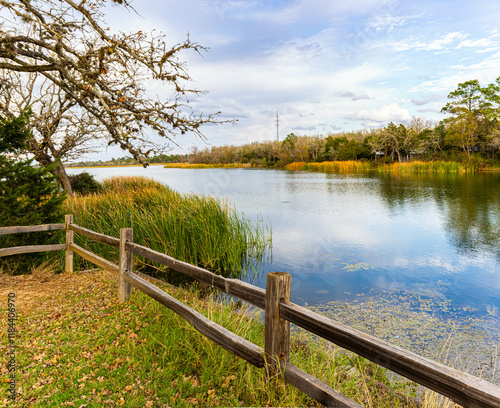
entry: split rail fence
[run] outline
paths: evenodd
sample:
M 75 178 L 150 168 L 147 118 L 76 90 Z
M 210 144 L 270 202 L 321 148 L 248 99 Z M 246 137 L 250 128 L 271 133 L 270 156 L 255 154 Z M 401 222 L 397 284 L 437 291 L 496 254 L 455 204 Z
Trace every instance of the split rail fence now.
M 225 278 L 200 267 L 183 262 L 133 242 L 133 230 L 129 228 L 120 229 L 120 239 L 101 234 L 74 224 L 72 215 L 66 215 L 65 223 L 23 227 L 0 227 L 0 235 L 29 232 L 66 230 L 66 244 L 0 248 L 0 256 L 26 253 L 65 250 L 65 270 L 69 273 L 73 272 L 73 258 L 75 253 L 98 266 L 118 275 L 118 298 L 120 302 L 127 302 L 133 286 L 181 316 L 205 336 L 232 353 L 257 367 L 265 368 L 269 378 L 279 377 L 327 407 L 343 407 L 352 408 L 361 406 L 292 364 L 289 360 L 290 322 L 331 342 L 447 397 L 466 408 L 500 408 L 500 387 L 487 381 L 456 370 L 324 317 L 290 301 L 291 275 L 281 272 L 272 272 L 267 275 L 266 290 L 236 279 Z M 135 254 L 168 267 L 251 304 L 265 311 L 265 345 L 264 349 L 216 324 L 133 272 L 133 258 Z M 119 266 L 75 244 L 74 239 L 75 232 L 90 239 L 119 248 L 120 253 Z

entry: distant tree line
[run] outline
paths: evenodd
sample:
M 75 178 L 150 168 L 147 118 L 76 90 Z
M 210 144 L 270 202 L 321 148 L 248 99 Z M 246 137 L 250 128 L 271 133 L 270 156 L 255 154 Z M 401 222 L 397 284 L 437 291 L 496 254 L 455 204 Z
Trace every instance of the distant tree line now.
M 255 142 L 241 146 L 228 146 L 212 147 L 201 150 L 194 148 L 188 158 L 189 163 L 213 164 L 218 163 L 250 163 L 254 165 L 273 166 L 283 166 L 292 162 L 309 162 L 359 160 L 383 160 L 387 162 L 401 162 L 416 158 L 424 160 L 452 160 L 494 164 L 498 157 L 500 146 L 500 76 L 495 82 L 484 87 L 476 80 L 469 81 L 459 84 L 456 90 L 448 95 L 449 102 L 442 108 L 442 112 L 450 114 L 448 118 L 436 123 L 420 118 L 414 118 L 408 123 L 390 123 L 382 128 L 341 133 L 324 136 L 300 136 L 290 133 L 282 142 L 276 141 Z
M 187 162 L 187 154 L 184 155 L 174 154 L 169 155 L 165 154 L 160 154 L 152 157 L 147 158 L 146 160 L 141 162 L 132 157 L 125 156 L 120 158 L 112 158 L 111 160 L 103 161 L 102 160 L 96 161 L 82 161 L 65 164 L 66 167 L 82 167 L 105 166 L 139 165 L 144 165 L 144 163 L 151 164 L 168 163 L 172 163 Z

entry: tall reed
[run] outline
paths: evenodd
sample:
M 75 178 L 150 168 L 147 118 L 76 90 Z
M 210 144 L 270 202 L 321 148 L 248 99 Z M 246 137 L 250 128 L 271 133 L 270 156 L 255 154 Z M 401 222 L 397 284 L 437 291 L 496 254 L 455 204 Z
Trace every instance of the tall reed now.
M 314 162 L 305 163 L 303 162 L 294 162 L 289 164 L 285 166 L 285 169 L 290 170 L 297 170 L 318 172 L 337 173 L 355 173 L 364 171 L 371 170 L 372 166 L 369 162 L 361 161 L 356 161 L 353 160 L 349 161 L 336 161 Z
M 205 267 L 215 272 L 231 276 L 238 275 L 244 269 L 249 258 L 262 255 L 270 243 L 270 230 L 260 222 L 255 225 L 247 218 L 233 208 L 225 201 L 210 197 L 190 194 L 183 195 L 153 180 L 139 177 L 115 177 L 103 181 L 104 192 L 100 194 L 73 197 L 67 200 L 67 211 L 73 214 L 77 225 L 118 238 L 121 227 L 134 227 L 134 242 L 187 262 Z M 91 248 L 116 260 L 116 250 L 107 246 L 85 241 Z
M 474 170 L 457 162 L 439 161 L 428 161 L 430 162 L 415 161 L 411 162 L 399 163 L 395 163 L 387 165 L 381 165 L 376 169 L 380 172 L 398 172 L 403 174 L 410 173 L 430 172 L 439 173 L 464 172 Z

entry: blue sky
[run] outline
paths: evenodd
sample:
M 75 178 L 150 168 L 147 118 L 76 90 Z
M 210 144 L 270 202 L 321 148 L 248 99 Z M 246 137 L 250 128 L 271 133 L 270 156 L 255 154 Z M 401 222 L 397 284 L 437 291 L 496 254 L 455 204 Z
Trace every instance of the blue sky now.
M 461 82 L 476 78 L 485 85 L 500 77 L 500 33 L 499 28 L 500 2 L 479 0 L 471 1 L 326 0 L 270 1 L 248 0 L 185 0 L 181 1 L 137 0 L 131 4 L 140 15 L 124 11 L 117 7 L 110 7 L 105 19 L 113 29 L 150 31 L 156 29 L 165 33 L 172 44 L 184 40 L 189 31 L 190 39 L 211 49 L 201 56 L 188 52 L 182 54 L 197 89 L 208 91 L 206 95 L 190 100 L 194 111 L 208 113 L 222 111 L 222 117 L 239 119 L 236 125 L 207 126 L 204 130 L 208 145 L 240 144 L 276 139 L 275 114 L 279 110 L 281 139 L 291 132 L 301 135 L 326 135 L 330 132 L 348 131 L 382 126 L 390 121 L 407 121 L 415 116 L 437 121 L 445 117 L 439 110 L 446 104 L 446 96 Z M 208 146 L 191 135 L 176 138 L 181 148 L 175 148 L 175 152 L 188 153 L 191 146 Z M 110 149 L 107 154 L 116 157 L 124 154 Z M 158 87 L 150 91 L 161 95 L 166 91 Z

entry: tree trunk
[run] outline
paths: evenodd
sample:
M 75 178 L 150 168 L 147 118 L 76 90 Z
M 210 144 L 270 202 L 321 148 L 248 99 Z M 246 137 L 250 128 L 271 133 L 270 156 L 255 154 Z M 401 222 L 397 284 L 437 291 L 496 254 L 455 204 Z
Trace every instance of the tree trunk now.
M 72 190 L 70 181 L 68 176 L 63 165 L 59 159 L 56 163 L 57 164 L 54 170 L 53 169 L 53 174 L 56 176 L 57 180 L 65 191 L 67 190 L 68 196 L 72 196 Z M 38 150 L 32 149 L 32 153 L 33 153 L 40 166 L 45 166 L 54 163 L 54 161 L 47 153 L 42 150 Z
M 67 191 L 69 197 L 73 195 L 70 181 L 68 176 L 63 165 L 59 160 L 57 163 L 57 167 L 55 168 L 55 172 L 58 177 L 58 180 L 61 184 L 64 190 Z

